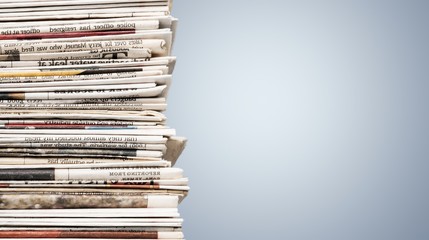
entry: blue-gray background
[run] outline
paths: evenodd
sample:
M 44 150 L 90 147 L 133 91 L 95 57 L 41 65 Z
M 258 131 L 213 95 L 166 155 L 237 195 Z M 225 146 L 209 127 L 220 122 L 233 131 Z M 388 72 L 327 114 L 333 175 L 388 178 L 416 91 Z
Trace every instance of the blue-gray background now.
M 226 239 L 323 239 L 332 240 L 429 239 L 429 56 L 429 1 L 391 1 L 369 0 L 343 1 L 305 1 L 196 0 L 192 1 L 175 1 L 174 14 L 180 21 L 174 53 L 179 57 L 169 102 L 169 124 L 177 129 L 179 134 L 189 138 L 188 147 L 178 163 L 190 178 L 192 191 L 181 207 L 187 239 L 195 240 Z

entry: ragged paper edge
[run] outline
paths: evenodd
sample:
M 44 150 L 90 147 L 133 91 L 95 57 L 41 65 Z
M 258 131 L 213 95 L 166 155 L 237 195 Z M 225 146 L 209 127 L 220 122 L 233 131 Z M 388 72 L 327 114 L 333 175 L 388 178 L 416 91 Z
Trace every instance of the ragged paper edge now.
M 173 0 L 169 0 L 168 3 L 170 13 L 171 12 L 173 7 Z
M 172 52 L 174 47 L 174 43 L 176 35 L 177 27 L 178 23 L 178 19 L 173 17 L 172 18 L 171 26 L 170 28 L 172 32 L 172 42 L 171 47 L 169 52 L 170 56 Z
M 164 154 L 164 159 L 169 161 L 173 164 L 171 165 L 174 166 L 181 154 L 185 148 L 186 147 L 187 139 L 183 137 L 173 136 L 169 138 L 167 142 L 167 150 L 165 156 Z

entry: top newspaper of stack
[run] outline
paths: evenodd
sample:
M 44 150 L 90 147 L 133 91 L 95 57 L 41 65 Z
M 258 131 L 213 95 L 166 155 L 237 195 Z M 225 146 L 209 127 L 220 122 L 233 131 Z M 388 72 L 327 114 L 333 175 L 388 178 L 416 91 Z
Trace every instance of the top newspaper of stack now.
M 50 0 L 42 1 L 18 0 L 14 1 L 10 0 L 5 0 L 0 2 L 0 21 L 14 21 L 37 20 L 44 20 L 51 19 L 55 20 L 62 19 L 77 19 L 100 18 L 133 17 L 139 17 L 156 16 L 169 15 L 172 5 L 172 0 L 90 0 Z
M 124 159 L 157 161 L 164 158 L 175 162 L 187 140 L 175 137 L 175 130 L 165 126 L 166 99 L 171 82 L 176 58 L 171 55 L 177 20 L 170 15 L 172 0 L 66 0 L 47 1 L 39 0 L 6 0 L 0 2 L 0 145 L 1 151 L 0 162 L 10 162 L 11 158 L 21 159 L 45 156 L 51 158 L 43 163 L 52 163 L 53 158 L 77 158 L 66 162 L 80 162 L 97 157 L 113 161 L 124 161 Z M 42 163 L 40 159 L 34 162 Z

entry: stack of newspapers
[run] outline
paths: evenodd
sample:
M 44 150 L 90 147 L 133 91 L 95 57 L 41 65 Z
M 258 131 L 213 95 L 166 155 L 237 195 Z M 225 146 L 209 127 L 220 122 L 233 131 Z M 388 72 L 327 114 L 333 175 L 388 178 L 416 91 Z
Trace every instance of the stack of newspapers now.
M 0 239 L 47 239 L 51 238 L 76 239 L 183 239 L 182 222 L 177 207 L 189 191 L 188 182 L 181 169 L 173 167 L 186 144 L 186 139 L 174 135 L 176 131 L 166 125 L 166 100 L 171 82 L 176 58 L 171 55 L 177 20 L 170 15 L 171 0 L 1 0 L 0 5 Z

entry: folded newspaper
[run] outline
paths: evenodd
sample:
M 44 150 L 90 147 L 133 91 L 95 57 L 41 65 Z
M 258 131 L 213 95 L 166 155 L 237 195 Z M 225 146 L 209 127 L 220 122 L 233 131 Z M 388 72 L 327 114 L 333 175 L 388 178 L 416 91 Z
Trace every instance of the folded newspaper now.
M 5 0 L 0 2 L 0 239 L 184 239 L 181 219 L 177 209 L 179 203 L 189 194 L 188 180 L 181 169 L 173 167 L 186 145 L 186 138 L 176 136 L 176 130 L 167 126 L 165 112 L 176 59 L 171 53 L 176 31 L 177 19 L 171 16 L 172 0 Z

